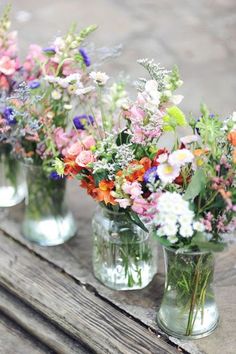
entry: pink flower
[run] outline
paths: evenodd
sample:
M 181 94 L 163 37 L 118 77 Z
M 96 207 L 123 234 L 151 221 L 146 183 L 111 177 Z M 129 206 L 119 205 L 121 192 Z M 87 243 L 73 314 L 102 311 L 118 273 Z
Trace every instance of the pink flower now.
M 0 88 L 4 90 L 9 90 L 9 84 L 7 79 L 5 75 L 0 75 Z
M 131 208 L 132 208 L 132 210 L 140 215 L 145 215 L 149 207 L 149 205 L 148 201 L 140 197 L 140 198 L 135 199 Z
M 131 203 L 129 199 L 125 198 L 121 199 L 115 199 L 116 203 L 117 201 L 120 207 L 126 209 L 129 205 L 130 207 Z
M 137 120 L 143 120 L 144 116 L 145 116 L 145 112 L 141 109 L 137 107 L 135 105 L 133 106 L 132 107 L 130 111 L 132 115 L 132 117 L 136 119 Z
M 79 142 L 77 142 L 75 143 L 68 148 L 67 153 L 72 156 L 76 156 L 80 154 L 82 152 L 83 148 L 82 144 Z
M 85 167 L 90 163 L 94 162 L 94 157 L 91 151 L 84 151 L 86 150 L 80 152 L 80 153 L 77 157 L 75 161 L 80 167 Z
M 90 136 L 85 137 L 82 141 L 83 146 L 84 144 L 85 149 L 89 149 L 97 144 L 96 143 L 96 142 L 94 138 L 92 138 L 94 137 L 90 135 Z
M 16 64 L 15 60 L 10 59 L 8 56 L 2 56 L 0 59 L 0 72 L 7 76 L 13 75 L 15 73 L 16 69 Z
M 131 195 L 131 199 L 134 199 L 140 196 L 141 196 L 142 192 L 141 186 L 137 181 L 133 182 L 128 182 L 128 181 L 124 183 L 122 187 L 123 191 L 127 194 L 129 194 Z

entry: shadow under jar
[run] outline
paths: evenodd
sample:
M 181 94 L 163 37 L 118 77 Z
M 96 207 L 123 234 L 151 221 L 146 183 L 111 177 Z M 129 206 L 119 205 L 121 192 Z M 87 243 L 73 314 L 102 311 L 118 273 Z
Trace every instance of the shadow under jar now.
M 68 209 L 65 199 L 66 182 L 65 179 L 51 180 L 43 170 L 41 166 L 29 165 L 24 165 L 26 170 L 27 187 L 28 193 L 27 193 L 25 213 L 22 228 L 23 234 L 25 238 L 42 246 L 55 246 L 63 243 L 75 235 L 77 229 L 76 224 L 71 212 Z
M 7 144 L 0 143 L 0 207 L 10 207 L 18 204 L 24 200 L 26 193 L 26 186 L 24 170 L 21 164 L 11 153 L 11 146 Z
M 121 212 L 114 212 L 102 207 L 98 207 L 92 220 L 93 238 L 93 270 L 95 277 L 108 287 L 117 290 L 130 290 L 141 289 L 145 287 L 150 283 L 157 271 L 157 244 L 150 234 L 144 231 L 127 218 L 126 214 Z
M 183 252 L 168 248 L 163 247 L 164 253 L 166 277 L 165 282 L 165 290 L 159 311 L 157 317 L 157 321 L 160 327 L 168 334 L 178 338 L 189 339 L 195 339 L 205 337 L 212 333 L 217 326 L 219 318 L 218 311 L 215 300 L 213 286 L 214 262 L 214 254 L 211 252 Z

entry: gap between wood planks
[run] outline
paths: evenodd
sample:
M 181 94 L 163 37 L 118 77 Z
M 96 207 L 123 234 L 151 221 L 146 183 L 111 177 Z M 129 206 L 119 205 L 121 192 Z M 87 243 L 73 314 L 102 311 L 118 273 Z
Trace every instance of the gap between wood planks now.
M 28 247 L 18 239 L 17 240 L 8 233 L 6 231 L 2 230 L 3 234 L 11 239 L 22 247 L 26 248 L 28 252 L 29 252 L 38 258 L 50 264 L 54 269 L 58 270 L 67 277 L 71 279 L 78 285 L 82 287 L 114 308 L 140 325 L 151 332 L 152 333 L 156 333 L 158 338 L 162 338 L 165 342 L 169 344 L 174 348 L 174 347 L 183 353 L 189 353 L 181 349 L 174 343 L 169 340 L 168 337 L 161 335 L 162 333 L 159 334 L 159 332 L 152 329 L 141 321 L 141 320 L 131 315 L 123 309 L 121 309 L 111 301 L 110 301 L 106 298 L 98 293 L 96 289 L 92 286 L 90 284 L 84 283 L 70 275 L 63 269 L 60 267 Z

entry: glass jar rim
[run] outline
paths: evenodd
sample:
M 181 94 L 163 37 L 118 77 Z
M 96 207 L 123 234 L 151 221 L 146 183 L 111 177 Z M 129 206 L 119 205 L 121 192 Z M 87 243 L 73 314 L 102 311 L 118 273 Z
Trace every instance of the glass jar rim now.
M 176 249 L 166 246 L 162 245 L 163 248 L 171 252 L 176 254 L 187 255 L 193 255 L 193 256 L 195 255 L 210 254 L 215 252 L 208 250 L 210 251 L 205 250 L 199 251 L 193 251 L 181 249 Z

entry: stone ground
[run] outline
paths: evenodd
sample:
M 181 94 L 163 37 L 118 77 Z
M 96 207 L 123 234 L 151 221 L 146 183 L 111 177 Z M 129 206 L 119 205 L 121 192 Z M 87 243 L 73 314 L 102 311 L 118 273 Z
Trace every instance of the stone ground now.
M 46 46 L 57 33 L 64 33 L 72 21 L 78 22 L 79 28 L 93 23 L 99 26 L 97 33 L 93 35 L 92 41 L 99 46 L 112 46 L 123 43 L 123 52 L 121 56 L 105 66 L 107 73 L 111 76 L 121 71 L 128 72 L 133 80 L 143 72 L 136 63 L 136 59 L 144 57 L 152 58 L 168 67 L 176 63 L 179 67 L 185 83 L 181 91 L 186 96 L 182 106 L 186 112 L 192 111 L 197 114 L 200 102 L 206 102 L 213 111 L 225 115 L 236 109 L 235 99 L 236 83 L 235 73 L 236 65 L 236 44 L 235 40 L 236 30 L 236 0 L 230 0 L 133 0 L 42 0 L 38 1 L 28 0 L 12 0 L 13 8 L 13 25 L 19 30 L 21 49 L 23 55 L 28 45 L 33 42 Z M 0 2 L 0 9 L 6 1 Z

